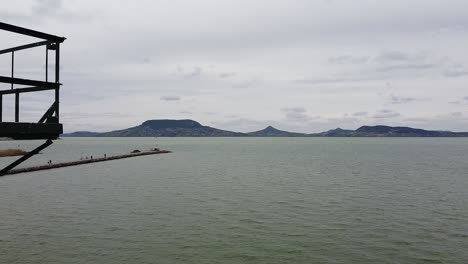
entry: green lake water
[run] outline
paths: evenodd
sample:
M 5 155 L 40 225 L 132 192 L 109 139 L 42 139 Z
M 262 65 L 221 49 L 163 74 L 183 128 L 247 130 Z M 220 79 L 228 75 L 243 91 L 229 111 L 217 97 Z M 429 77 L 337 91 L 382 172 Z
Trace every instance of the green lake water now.
M 92 155 L 96 157 L 127 153 L 134 149 L 146 150 L 157 146 L 174 152 L 170 154 L 147 156 L 10 176 L 0 177 L 0 263 L 264 263 L 468 263 L 468 139 L 455 138 L 121 138 L 66 138 L 57 142 L 22 166 L 77 160 Z M 29 150 L 41 143 L 37 141 L 0 141 L 0 149 L 19 146 Z M 5 165 L 15 158 L 0 158 L 0 165 Z

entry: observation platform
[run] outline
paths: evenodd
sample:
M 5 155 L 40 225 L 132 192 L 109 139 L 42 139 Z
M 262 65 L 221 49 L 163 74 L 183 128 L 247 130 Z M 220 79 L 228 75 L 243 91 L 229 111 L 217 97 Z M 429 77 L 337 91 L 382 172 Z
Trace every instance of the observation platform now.
M 60 90 L 60 46 L 65 40 L 65 38 L 41 32 L 26 28 L 0 22 L 0 30 L 18 35 L 40 39 L 40 41 L 4 49 L 0 50 L 0 55 L 7 55 L 11 56 L 11 68 L 8 76 L 5 76 L 0 73 L 0 84 L 5 84 L 6 88 L 0 88 L 0 138 L 10 138 L 16 140 L 35 140 L 42 139 L 47 141 L 35 149 L 29 152 L 0 171 L 0 176 L 4 175 L 10 171 L 15 167 L 47 147 L 52 144 L 52 139 L 57 139 L 63 132 L 63 127 L 59 120 Z M 44 91 L 54 91 L 54 99 L 52 104 L 37 122 L 33 123 L 20 121 L 20 95 L 27 93 L 42 92 Z M 32 49 L 37 50 L 42 48 L 45 56 L 44 71 L 44 78 L 38 79 L 18 78 L 15 74 L 15 54 L 22 51 Z M 14 122 L 3 122 L 3 102 L 5 98 L 10 96 L 14 96 Z M 54 59 L 54 63 L 53 67 L 52 80 L 49 80 L 49 60 L 50 54 Z M 19 72 L 24 74 L 24 70 Z

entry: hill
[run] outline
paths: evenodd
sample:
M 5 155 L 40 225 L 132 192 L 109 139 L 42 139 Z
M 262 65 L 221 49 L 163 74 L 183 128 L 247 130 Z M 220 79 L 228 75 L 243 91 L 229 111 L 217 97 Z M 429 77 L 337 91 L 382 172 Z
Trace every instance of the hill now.
M 290 132 L 277 129 L 271 126 L 269 126 L 262 130 L 246 133 L 235 132 L 224 130 L 202 125 L 195 120 L 149 120 L 142 123 L 141 125 L 125 129 L 101 133 L 85 131 L 81 131 L 62 135 L 65 137 L 468 137 L 468 132 L 433 131 L 406 127 L 376 126 L 363 126 L 355 130 L 348 130 L 339 128 L 319 133 L 309 134 Z
M 307 136 L 307 134 L 290 132 L 281 130 L 279 130 L 271 126 L 269 126 L 265 128 L 265 129 L 253 132 L 247 133 L 246 134 L 246 135 L 256 137 L 302 137 Z
M 138 126 L 125 129 L 101 133 L 87 132 L 77 132 L 65 135 L 63 136 L 76 137 L 85 137 L 89 136 L 94 137 L 230 137 L 243 136 L 245 134 L 218 129 L 207 126 L 203 126 L 198 122 L 191 120 L 148 120 Z

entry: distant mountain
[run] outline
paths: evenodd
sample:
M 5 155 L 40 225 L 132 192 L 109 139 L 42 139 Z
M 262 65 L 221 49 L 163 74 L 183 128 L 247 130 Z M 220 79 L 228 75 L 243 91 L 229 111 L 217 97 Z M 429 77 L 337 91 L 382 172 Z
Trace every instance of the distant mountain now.
M 69 137 L 95 137 L 99 136 L 100 133 L 98 132 L 80 131 L 76 131 L 78 132 L 68 133 L 70 134 L 65 134 L 62 136 Z
M 203 126 L 198 122 L 191 120 L 148 120 L 138 126 L 125 129 L 102 133 L 84 132 L 77 132 L 65 135 L 63 136 L 76 137 L 84 137 L 88 136 L 97 137 L 231 137 L 244 136 L 243 133 L 232 132 L 218 129 L 207 126 Z
M 355 131 L 353 136 L 370 137 L 464 137 L 468 136 L 468 132 L 461 132 L 461 133 L 446 131 L 432 131 L 428 130 L 418 129 L 407 127 L 401 127 L 379 126 L 362 126 Z
M 246 134 L 246 135 L 256 137 L 301 137 L 308 136 L 307 134 L 290 132 L 281 130 L 279 130 L 271 126 L 269 126 L 265 128 L 265 129 L 253 132 L 247 133 Z
M 353 130 L 347 130 L 339 128 L 337 128 L 328 131 L 314 134 L 310 134 L 310 136 L 315 136 L 332 137 L 347 137 L 352 136 L 355 131 Z
M 347 130 L 339 128 L 320 133 L 310 134 L 297 133 L 280 130 L 273 127 L 269 126 L 262 130 L 248 133 L 244 133 L 222 130 L 202 125 L 194 120 L 148 120 L 137 126 L 125 129 L 101 133 L 97 132 L 81 131 L 62 135 L 65 137 L 244 137 L 339 137 L 468 137 L 468 132 L 433 131 L 406 127 L 374 126 L 363 126 L 355 130 Z
M 468 132 L 459 132 L 461 133 L 446 131 L 434 131 L 404 127 L 378 126 L 363 126 L 355 130 L 345 130 L 339 128 L 320 133 L 314 134 L 310 134 L 310 136 L 337 137 L 468 137 Z

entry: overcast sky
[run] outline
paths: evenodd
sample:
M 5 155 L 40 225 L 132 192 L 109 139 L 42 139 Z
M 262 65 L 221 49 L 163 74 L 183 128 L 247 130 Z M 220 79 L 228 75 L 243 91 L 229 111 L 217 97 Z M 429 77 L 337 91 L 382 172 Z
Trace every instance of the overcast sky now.
M 62 46 L 62 72 L 61 117 L 66 132 L 81 130 L 105 131 L 135 126 L 148 119 L 193 119 L 209 126 L 241 132 L 258 130 L 270 124 L 280 129 L 302 132 L 316 132 L 340 127 L 354 129 L 362 125 L 399 125 L 439 130 L 468 131 L 468 0 L 313 0 L 138 0 L 130 1 L 102 0 L 23 0 L 9 1 L 0 8 L 0 19 L 4 22 L 35 29 L 68 38 Z M 44 49 L 17 53 L 17 77 L 44 76 Z M 49 94 L 35 96 L 31 95 L 22 97 L 21 120 L 38 119 L 50 103 Z M 20 39 L 1 33 L 1 49 L 13 43 L 24 44 L 35 41 L 27 38 Z M 10 75 L 10 56 L 0 55 L 1 75 Z M 4 119 L 12 119 L 12 96 L 4 99 Z

